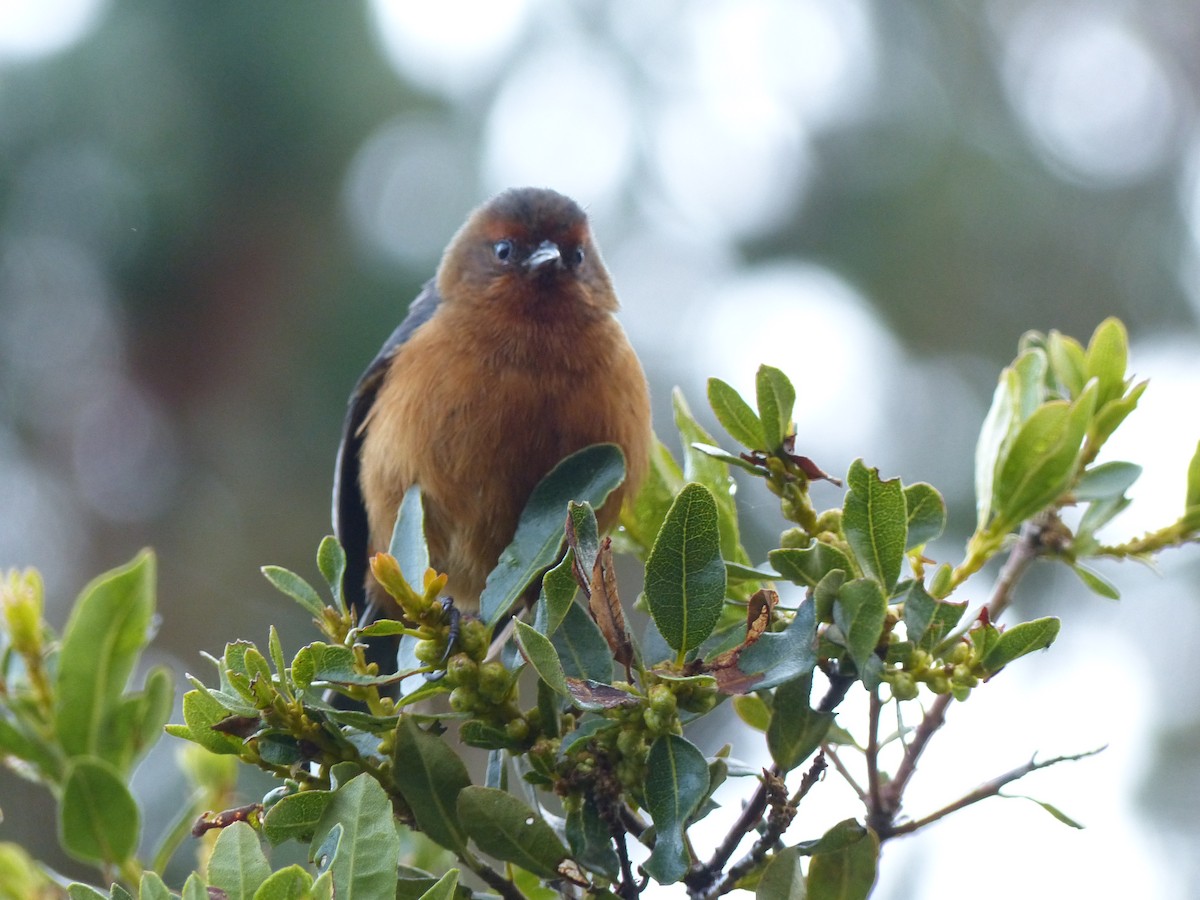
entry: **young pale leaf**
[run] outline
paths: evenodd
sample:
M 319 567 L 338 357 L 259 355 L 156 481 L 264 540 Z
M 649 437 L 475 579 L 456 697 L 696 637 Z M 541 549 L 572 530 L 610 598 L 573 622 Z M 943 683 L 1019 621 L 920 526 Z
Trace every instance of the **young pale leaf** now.
M 1190 461 L 1187 473 L 1187 480 L 1185 510 L 1200 507 L 1200 443 L 1198 443 L 1194 454 Z
M 906 507 L 907 527 L 906 550 L 921 546 L 939 537 L 945 528 L 947 513 L 946 505 L 942 496 L 933 486 L 923 482 L 919 482 L 903 488 Z
M 405 493 L 399 508 L 387 552 L 397 560 L 402 577 L 415 590 L 419 592 L 424 584 L 425 573 L 431 564 L 424 529 L 424 511 L 420 487 L 414 483 Z
M 142 551 L 131 563 L 100 576 L 84 588 L 68 620 L 58 658 L 59 669 L 56 702 L 56 731 L 67 755 L 103 754 L 105 758 L 118 757 L 124 753 L 104 752 L 104 732 L 109 729 L 130 676 L 149 639 L 149 631 L 154 611 L 155 557 L 150 551 Z
M 208 879 L 210 886 L 224 892 L 223 896 L 231 900 L 252 900 L 255 893 L 272 872 L 261 848 L 258 838 L 253 829 L 244 822 L 236 822 L 221 830 L 213 850 L 208 869 Z
M 773 853 L 755 889 L 756 900 L 778 900 L 784 898 L 806 898 L 806 883 L 801 866 L 801 847 L 789 847 Z
M 551 827 L 541 816 L 511 794 L 495 789 L 470 785 L 459 794 L 457 811 L 467 833 L 484 852 L 498 859 L 512 863 L 544 879 L 557 878 L 557 867 L 569 853 Z
M 847 651 L 861 674 L 865 671 L 882 634 L 887 610 L 887 601 L 878 583 L 873 580 L 863 578 L 844 583 L 839 590 L 834 608 L 834 620 L 845 636 Z
M 320 843 L 336 825 L 342 828 L 340 847 L 330 866 L 336 895 L 340 897 L 378 897 L 391 896 L 395 890 L 400 843 L 393 820 L 391 802 L 377 780 L 365 773 L 352 778 L 334 792 L 316 828 L 313 843 Z
M 1078 341 L 1053 329 L 1047 337 L 1046 350 L 1049 359 L 1051 371 L 1056 379 L 1063 387 L 1071 398 L 1077 397 L 1087 381 L 1085 352 Z
M 807 900 L 866 900 L 875 882 L 879 849 L 879 842 L 875 833 L 852 820 L 847 820 L 836 825 L 821 838 L 810 862 L 807 886 Z
M 420 896 L 419 900 L 453 900 L 457 896 L 459 871 L 455 868 L 450 870 Z
M 685 840 L 685 831 L 688 823 L 707 793 L 710 777 L 707 763 L 702 753 L 687 739 L 671 734 L 659 736 L 651 746 L 647 759 L 647 772 L 644 790 L 646 808 L 655 824 L 656 840 L 652 853 L 643 868 L 660 884 L 674 884 L 686 874 L 690 863 Z
M 67 897 L 71 900 L 110 900 L 110 895 L 107 895 L 87 885 L 80 883 L 73 883 L 67 886 Z M 33 865 L 32 860 L 29 865 Z
M 783 684 L 775 690 L 773 708 L 769 726 L 766 733 L 768 748 L 777 766 L 785 772 L 792 770 L 809 758 L 823 740 L 833 719 L 833 713 L 815 711 L 809 706 L 812 678 L 808 675 Z
M 899 479 L 881 480 L 876 469 L 868 469 L 861 459 L 853 462 L 847 475 L 848 490 L 844 502 L 842 522 L 847 541 L 864 573 L 875 579 L 889 593 L 898 581 L 907 540 L 907 515 L 904 491 Z
M 707 391 L 709 403 L 718 420 L 730 435 L 735 440 L 748 449 L 765 451 L 769 449 L 764 433 L 763 425 L 758 416 L 734 388 L 718 378 L 708 378 Z
M 333 536 L 327 536 L 322 539 L 317 552 L 317 560 L 318 568 L 330 588 L 332 594 L 340 608 L 345 612 L 345 605 L 343 591 L 343 583 L 347 562 L 345 552 L 338 540 Z
M 554 647 L 550 640 L 523 621 L 517 620 L 515 636 L 522 655 L 538 674 L 541 679 L 556 693 L 565 698 L 570 698 L 570 693 L 565 678 L 562 664 Z
M 1017 658 L 1049 646 L 1057 637 L 1060 627 L 1060 620 L 1055 617 L 1045 617 L 1012 626 L 1005 630 L 983 656 L 980 664 L 989 673 L 995 673 Z
M 1055 806 L 1051 804 L 1026 795 L 1001 793 L 997 796 L 1008 798 L 1019 799 L 1025 799 L 1038 805 L 1060 822 L 1072 828 L 1082 830 L 1085 826 L 1068 816 Z
M 555 562 L 564 538 L 563 519 L 569 500 L 583 500 L 598 508 L 625 477 L 624 453 L 615 444 L 597 444 L 582 449 L 564 459 L 539 482 L 522 513 L 512 542 L 502 553 L 496 567 L 488 577 L 480 599 L 482 617 L 487 624 L 494 624 L 511 608 L 534 578 Z
M 1125 389 L 1125 379 L 1128 360 L 1128 337 L 1124 326 L 1119 319 L 1110 317 L 1097 327 L 1090 340 L 1085 355 L 1085 380 L 1096 378 L 1100 389 L 1096 405 L 1099 410 L 1110 402 L 1121 397 Z
M 578 679 L 594 681 L 607 684 L 612 680 L 612 655 L 607 642 L 596 623 L 578 604 L 571 604 L 560 627 L 550 639 L 563 672 L 566 676 Z
M 721 681 L 721 690 L 727 693 L 744 693 L 751 690 L 766 690 L 811 672 L 816 663 L 816 621 L 814 600 L 806 599 L 798 608 L 792 621 L 783 631 L 766 633 L 740 654 L 736 668 L 742 676 L 742 684 L 734 686 Z
M 297 863 L 270 874 L 254 894 L 253 900 L 306 900 L 312 896 L 313 877 Z M 144 900 L 143 894 L 138 900 Z
M 734 711 L 743 722 L 757 731 L 765 732 L 771 723 L 771 711 L 761 697 L 757 694 L 746 694 L 733 697 L 732 704 Z
M 1136 407 L 1148 384 L 1146 380 L 1132 386 L 1126 394 L 1108 402 L 1102 407 L 1097 406 L 1095 414 L 1088 427 L 1088 435 L 1089 445 L 1098 450 Z
M 289 570 L 278 566 L 269 565 L 262 567 L 260 571 L 277 590 L 294 600 L 311 615 L 317 617 L 321 616 L 325 605 L 316 591 L 305 579 Z
M 459 793 L 471 783 L 465 765 L 447 742 L 423 730 L 408 716 L 401 718 L 395 737 L 393 776 L 400 791 L 412 810 L 420 829 L 441 846 L 460 854 L 466 850 L 467 838 L 456 812 Z
M 1077 562 L 1070 566 L 1073 570 L 1089 589 L 1100 596 L 1114 600 L 1120 600 L 1119 589 L 1093 569 Z
M 779 369 L 766 365 L 760 365 L 756 378 L 756 397 L 765 446 L 751 448 L 761 449 L 769 453 L 778 450 L 789 433 L 795 398 L 795 389 L 786 375 Z
M 981 427 L 975 450 L 975 480 L 977 511 L 977 529 L 982 530 L 991 518 L 995 474 L 1001 458 L 1001 450 L 1009 440 L 1017 424 L 1019 387 L 1017 375 L 1013 366 L 1003 369 L 994 393 L 992 403 Z
M 1075 499 L 1079 501 L 1090 501 L 1107 500 L 1123 496 L 1141 474 L 1143 468 L 1133 463 L 1114 461 L 1088 468 L 1081 477 L 1074 491 Z
M 160 876 L 154 871 L 144 871 L 139 882 L 138 900 L 172 900 L 172 895 Z
M 821 542 L 816 542 L 805 548 L 783 548 L 770 551 L 768 557 L 771 564 L 782 577 L 798 585 L 814 588 L 831 570 L 840 570 L 849 575 L 855 573 L 852 564 L 841 550 L 829 544 Z
M 668 513 L 646 564 L 645 575 L 645 593 L 648 608 L 660 633 L 670 646 L 681 655 L 698 646 L 713 632 L 723 606 L 726 581 L 717 525 L 718 519 L 716 504 L 710 492 L 702 484 L 690 483 L 680 492 Z
M 68 768 L 59 803 L 59 842 L 75 858 L 116 868 L 132 857 L 137 848 L 140 826 L 140 814 L 136 803 L 119 774 L 112 765 L 98 758 L 82 757 L 72 761 Z

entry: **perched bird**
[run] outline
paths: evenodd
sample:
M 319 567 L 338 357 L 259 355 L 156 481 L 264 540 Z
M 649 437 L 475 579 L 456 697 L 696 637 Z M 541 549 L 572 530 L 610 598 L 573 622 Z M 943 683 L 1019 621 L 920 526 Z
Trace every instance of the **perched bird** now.
M 334 528 L 348 555 L 346 587 L 353 602 L 364 585 L 374 604 L 389 605 L 366 568 L 369 554 L 387 549 L 400 502 L 408 486 L 419 484 L 424 500 L 426 533 L 433 567 L 449 575 L 447 592 L 462 609 L 476 609 L 485 580 L 513 536 L 519 516 L 538 481 L 566 455 L 596 442 L 613 442 L 623 448 L 628 478 L 598 513 L 601 529 L 615 524 L 623 498 L 632 494 L 646 471 L 652 437 L 647 384 L 638 360 L 614 314 L 619 304 L 582 210 L 573 200 L 548 189 L 508 189 L 474 211 L 446 248 L 435 278 L 428 282 L 354 388 L 344 425 L 334 481 Z

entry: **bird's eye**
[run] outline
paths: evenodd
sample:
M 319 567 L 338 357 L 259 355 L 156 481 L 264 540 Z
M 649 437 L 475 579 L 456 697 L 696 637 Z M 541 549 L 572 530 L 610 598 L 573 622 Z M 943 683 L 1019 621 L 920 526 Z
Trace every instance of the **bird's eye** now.
M 512 241 L 502 240 L 495 243 L 493 247 L 494 252 L 497 259 L 503 262 L 508 261 L 511 257 L 513 249 Z
M 571 261 L 574 266 L 578 266 L 583 263 L 585 256 L 584 251 L 582 247 L 576 247 L 571 256 Z

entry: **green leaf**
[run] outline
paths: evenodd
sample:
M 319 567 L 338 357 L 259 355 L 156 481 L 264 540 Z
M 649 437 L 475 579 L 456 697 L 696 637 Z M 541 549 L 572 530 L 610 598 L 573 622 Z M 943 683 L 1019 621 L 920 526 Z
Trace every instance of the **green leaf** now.
M 419 485 L 413 484 L 405 493 L 399 508 L 390 541 L 388 553 L 397 560 L 402 577 L 417 593 L 423 590 L 425 572 L 430 566 L 429 553 L 424 530 L 424 509 Z
M 734 388 L 718 378 L 709 378 L 707 385 L 707 396 L 711 407 L 718 420 L 734 440 L 750 450 L 770 450 L 764 434 L 763 425 L 758 416 Z
M 747 677 L 747 689 L 766 690 L 810 672 L 816 664 L 815 605 L 811 599 L 805 599 L 798 608 L 792 621 L 783 631 L 764 634 L 753 644 L 742 652 L 737 663 L 737 669 Z
M 252 900 L 255 893 L 271 874 L 270 867 L 264 855 L 254 830 L 247 824 L 239 821 L 221 830 L 213 850 L 208 869 L 208 879 L 210 886 L 221 890 L 229 900 Z
M 1093 333 L 1085 354 L 1084 367 L 1085 380 L 1096 378 L 1100 387 L 1095 408 L 1101 409 L 1110 402 L 1119 398 L 1124 394 L 1126 372 L 1128 360 L 1128 337 L 1124 326 L 1119 319 L 1110 317 L 1102 322 Z
M 263 834 L 272 845 L 278 845 L 287 840 L 311 840 L 321 819 L 333 796 L 333 791 L 312 790 L 293 793 L 283 797 L 268 809 L 263 819 Z
M 181 895 L 181 900 L 209 900 L 209 895 L 205 885 L 202 880 L 196 873 L 192 873 L 185 882 Z
M 466 835 L 456 813 L 458 794 L 470 784 L 470 777 L 463 762 L 446 741 L 423 730 L 409 717 L 403 717 L 397 728 L 395 738 L 393 776 L 400 791 L 412 810 L 420 829 L 441 846 L 460 854 L 466 850 Z
M 839 590 L 834 608 L 834 621 L 841 630 L 845 638 L 845 645 L 860 674 L 865 673 L 882 634 L 887 611 L 887 601 L 878 583 L 870 579 L 856 579 L 843 584 Z
M 1073 398 L 1080 394 L 1087 380 L 1085 372 L 1086 362 L 1084 350 L 1078 341 L 1055 330 L 1051 330 L 1047 338 L 1046 349 L 1051 369 L 1059 383 L 1065 388 L 1069 396 Z
M 277 566 L 269 565 L 261 567 L 260 571 L 275 588 L 296 602 L 312 616 L 321 617 L 325 605 L 316 591 L 305 579 L 287 569 Z
M 343 591 L 343 584 L 346 567 L 346 556 L 343 548 L 336 538 L 332 536 L 327 536 L 322 539 L 317 552 L 317 562 L 319 570 L 329 586 L 332 594 L 342 612 L 346 610 Z
M 691 449 L 722 463 L 736 467 L 757 477 L 765 477 L 769 474 L 766 468 L 739 455 L 727 451 L 720 447 L 702 442 L 694 442 L 689 445 Z
M 552 637 L 566 617 L 578 591 L 578 586 L 573 572 L 574 556 L 572 551 L 568 550 L 563 559 L 555 566 L 547 572 L 543 579 L 540 600 L 545 616 L 544 633 Z
M 421 895 L 420 900 L 451 900 L 457 895 L 459 870 L 455 868 L 450 870 L 425 892 Z
M 982 667 L 989 673 L 995 673 L 1017 658 L 1049 646 L 1057 637 L 1060 627 L 1060 620 L 1055 617 L 1044 617 L 1009 627 L 1000 635 L 999 639 L 986 653 L 981 660 Z
M 1200 443 L 1198 443 L 1196 450 L 1189 464 L 1187 474 L 1187 483 L 1185 509 L 1192 509 L 1200 506 Z
M 231 713 L 207 688 L 202 687 L 184 694 L 182 705 L 182 710 L 188 733 L 184 735 L 180 734 L 177 726 L 172 726 L 172 733 L 182 736 L 217 754 L 240 754 L 243 746 L 242 740 L 234 736 L 213 730 L 216 725 L 228 717 Z
M 648 470 L 636 495 L 622 511 L 621 521 L 622 531 L 618 535 L 643 562 L 651 547 L 674 498 L 685 482 L 680 468 L 668 449 L 661 441 L 655 438 L 651 447 Z
M 561 626 L 550 639 L 559 660 L 563 673 L 569 677 L 609 684 L 612 678 L 612 654 L 604 637 L 598 626 L 580 605 L 572 603 Z
M 977 511 L 977 530 L 982 530 L 991 519 L 995 474 L 1001 459 L 1002 450 L 1009 441 L 1018 423 L 1018 408 L 1019 382 L 1014 366 L 1006 367 L 1000 375 L 990 408 L 981 427 L 975 450 L 975 480 Z
M 957 626 L 966 609 L 966 601 L 958 603 L 937 600 L 927 593 L 922 583 L 913 581 L 902 596 L 904 604 L 903 616 L 908 640 L 922 649 L 931 650 L 940 644 L 944 637 Z
M 555 562 L 564 538 L 563 522 L 569 500 L 586 501 L 597 509 L 625 477 L 624 453 L 614 444 L 597 444 L 582 449 L 562 460 L 536 486 L 520 517 L 513 540 L 502 553 L 496 567 L 488 577 L 480 599 L 482 616 L 487 625 L 495 624 L 512 606 L 536 577 Z
M 1090 501 L 1107 500 L 1123 496 L 1141 474 L 1142 470 L 1140 466 L 1126 462 L 1113 461 L 1088 468 L 1080 478 L 1074 491 L 1075 499 L 1079 501 Z
M 682 439 L 684 456 L 683 477 L 685 481 L 698 483 L 709 489 L 717 505 L 721 552 L 724 558 L 741 563 L 750 563 L 749 557 L 741 547 L 737 508 L 735 500 L 736 483 L 730 474 L 727 463 L 714 457 L 699 447 L 715 444 L 715 440 L 693 416 L 681 392 L 677 389 L 673 393 L 674 421 Z
M 760 732 L 766 732 L 771 720 L 771 710 L 758 694 L 745 694 L 733 697 L 732 704 L 735 712 L 746 725 Z
M 511 794 L 492 788 L 471 786 L 464 789 L 458 796 L 458 815 L 468 834 L 484 852 L 500 860 L 512 863 L 545 879 L 558 878 L 557 867 L 569 853 L 551 827 L 541 816 Z
M 770 453 L 780 448 L 790 431 L 792 414 L 795 398 L 795 389 L 786 375 L 779 369 L 766 365 L 760 365 L 756 377 L 756 396 L 759 415 L 765 446 L 753 448 L 760 449 Z
M 1089 589 L 1100 596 L 1114 600 L 1120 600 L 1120 592 L 1111 582 L 1089 567 L 1077 562 L 1071 565 L 1072 569 Z
M 253 896 L 253 900 L 309 900 L 312 896 L 313 877 L 299 865 L 293 864 L 270 875 L 260 886 Z
M 1136 407 L 1149 382 L 1143 381 L 1133 386 L 1126 395 L 1110 401 L 1102 407 L 1098 406 L 1087 430 L 1090 446 L 1097 451 Z
M 718 534 L 716 503 L 707 488 L 694 482 L 684 487 L 673 503 L 648 559 L 645 571 L 645 595 L 648 608 L 659 631 L 668 644 L 681 656 L 707 639 L 718 621 L 724 601 L 725 573 Z
M 1085 826 L 1067 815 L 1055 806 L 1051 804 L 1026 795 L 1001 793 L 998 796 L 1015 799 L 1025 799 L 1038 805 L 1060 822 L 1072 828 L 1082 830 Z
M 333 880 L 335 895 L 339 897 L 382 897 L 394 895 L 400 843 L 392 816 L 392 804 L 376 779 L 365 773 L 351 779 L 334 792 L 317 827 L 313 841 L 318 844 L 336 825 L 341 827 L 342 833 L 339 849 L 329 867 Z
M 565 832 L 573 858 L 589 870 L 599 873 L 614 881 L 619 878 L 619 860 L 613 849 L 611 832 L 599 812 L 591 793 L 585 793 L 582 803 L 571 807 L 567 814 Z
M 112 726 L 112 718 L 122 699 L 122 694 L 138 660 L 149 639 L 149 631 L 154 611 L 155 557 L 150 551 L 142 551 L 131 563 L 102 575 L 86 586 L 72 611 L 62 639 L 56 700 L 56 731 L 67 755 L 101 754 L 116 765 L 125 753 L 103 748 L 106 730 Z
M 807 900 L 866 900 L 875 882 L 880 842 L 873 832 L 851 819 L 837 824 L 821 838 L 810 862 L 807 885 Z
M 785 898 L 792 900 L 803 900 L 806 896 L 806 883 L 800 863 L 801 853 L 799 847 L 789 847 L 778 851 L 771 855 L 755 889 L 756 900 L 781 900 Z
M 655 739 L 647 756 L 647 771 L 644 789 L 645 805 L 654 823 L 656 831 L 655 846 L 643 868 L 660 884 L 671 884 L 680 880 L 687 873 L 689 861 L 685 838 L 686 826 L 706 795 L 709 784 L 709 770 L 703 754 L 688 740 L 671 733 Z
M 572 501 L 567 504 L 567 518 L 566 525 L 568 537 L 568 544 L 575 556 L 578 573 L 586 583 L 590 581 L 600 549 L 600 538 L 598 522 L 590 504 Z
M 829 572 L 840 569 L 848 575 L 855 573 L 852 564 L 841 550 L 829 544 L 817 541 L 805 548 L 783 548 L 770 551 L 768 558 L 772 566 L 779 572 L 782 577 L 798 585 L 814 588 Z
M 903 488 L 906 507 L 907 529 L 906 550 L 923 545 L 941 536 L 946 524 L 947 514 L 946 504 L 941 494 L 932 486 L 922 481 Z
M 566 682 L 562 664 L 554 647 L 550 640 L 523 621 L 517 620 L 515 636 L 524 657 L 548 686 L 562 697 L 569 699 L 571 695 Z
M 880 583 L 885 592 L 890 592 L 898 580 L 906 545 L 907 531 L 907 517 L 904 491 L 899 479 L 881 480 L 876 469 L 868 469 L 860 459 L 851 464 L 847 477 L 848 492 L 845 497 L 843 511 L 843 529 L 848 543 L 863 571 Z
M 67 893 L 69 900 L 110 900 L 110 896 L 101 892 L 90 886 L 79 883 L 73 883 L 68 886 Z M 18 898 L 22 895 L 17 895 Z
M 785 772 L 792 770 L 809 758 L 823 740 L 834 717 L 833 713 L 821 712 L 812 709 L 809 704 L 812 682 L 811 674 L 780 685 L 775 691 L 773 709 L 766 734 L 768 748 L 775 763 Z
M 69 763 L 59 803 L 59 840 L 64 849 L 77 859 L 118 867 L 136 853 L 140 827 L 140 815 L 137 805 L 124 781 L 113 765 L 99 758 L 79 757 Z

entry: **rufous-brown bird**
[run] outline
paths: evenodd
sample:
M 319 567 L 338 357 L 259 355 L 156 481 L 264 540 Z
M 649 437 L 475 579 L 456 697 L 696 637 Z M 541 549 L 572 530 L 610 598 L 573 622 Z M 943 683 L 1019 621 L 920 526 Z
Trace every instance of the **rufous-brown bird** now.
M 537 482 L 564 457 L 590 444 L 609 441 L 622 447 L 628 477 L 597 514 L 602 530 L 615 525 L 623 498 L 632 495 L 646 471 L 652 435 L 647 384 L 640 363 L 614 314 L 620 306 L 583 211 L 573 200 L 549 189 L 521 188 L 503 192 L 474 211 L 446 248 L 435 278 L 426 284 L 354 388 L 343 430 L 334 483 L 334 528 L 347 553 L 346 590 L 359 603 L 364 585 L 374 603 L 388 605 L 367 569 L 368 555 L 388 547 L 400 500 L 412 484 L 421 486 L 431 566 L 449 575 L 447 592 L 461 609 L 476 609 L 485 580 L 513 535 L 520 514 Z

